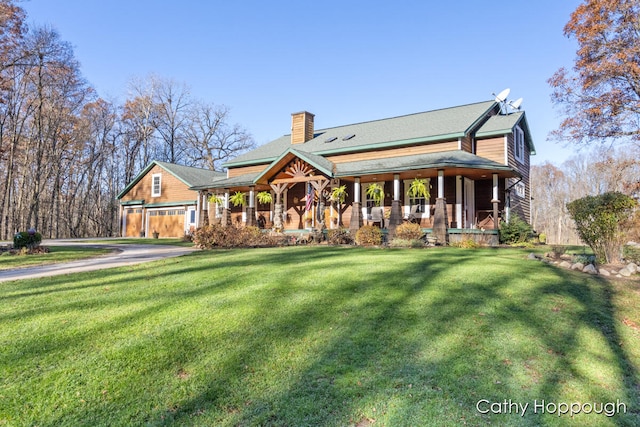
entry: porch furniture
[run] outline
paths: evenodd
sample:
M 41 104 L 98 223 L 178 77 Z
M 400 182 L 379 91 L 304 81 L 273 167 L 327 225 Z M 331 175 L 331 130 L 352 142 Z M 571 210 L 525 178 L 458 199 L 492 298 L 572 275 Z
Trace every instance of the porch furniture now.
M 384 228 L 384 211 L 382 207 L 373 207 L 371 213 L 371 221 L 373 225 L 374 225 L 378 224 L 379 228 Z
M 418 210 L 420 206 L 418 205 L 412 205 L 411 208 L 409 215 L 405 215 L 404 220 L 410 222 L 417 222 L 419 219 Z

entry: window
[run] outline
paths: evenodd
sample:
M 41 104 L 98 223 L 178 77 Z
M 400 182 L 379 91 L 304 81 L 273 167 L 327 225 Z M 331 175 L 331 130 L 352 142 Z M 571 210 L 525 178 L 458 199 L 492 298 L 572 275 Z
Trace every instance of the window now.
M 161 174 L 153 174 L 152 177 L 152 192 L 151 196 L 154 197 L 159 197 L 161 194 Z
M 196 212 L 194 209 L 190 209 L 189 212 L 189 223 L 194 224 L 195 224 L 196 220 Z
M 371 214 L 372 207 L 378 206 L 377 205 L 373 198 L 367 194 L 367 190 L 370 185 L 375 183 L 368 183 L 363 185 L 362 191 L 362 195 L 364 199 L 364 207 L 366 210 L 366 214 L 368 218 Z M 382 193 L 383 191 L 381 206 L 384 206 L 384 189 L 385 181 L 377 182 L 382 188 Z
M 518 182 L 514 187 L 514 191 L 516 196 L 520 198 L 525 198 L 525 186 L 523 182 Z
M 525 163 L 524 146 L 524 133 L 522 129 L 517 125 L 514 129 L 514 155 L 516 160 L 523 164 Z

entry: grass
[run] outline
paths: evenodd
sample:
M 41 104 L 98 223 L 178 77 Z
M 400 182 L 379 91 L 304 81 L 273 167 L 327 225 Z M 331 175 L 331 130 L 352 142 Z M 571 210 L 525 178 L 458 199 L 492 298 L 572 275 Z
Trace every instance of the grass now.
M 27 255 L 21 255 L 15 254 L 13 255 L 8 252 L 4 252 L 0 254 L 0 270 L 4 270 L 9 269 L 57 263 L 74 261 L 102 255 L 112 252 L 112 249 L 90 248 L 63 246 L 49 246 L 50 253 Z
M 208 251 L 149 264 L 70 276 L 0 284 L 0 425 L 20 426 L 177 425 L 359 426 L 488 425 L 639 425 L 640 297 L 637 281 L 610 282 L 526 259 L 527 250 L 433 248 L 426 250 L 388 250 L 334 247 L 292 247 L 271 249 Z M 608 417 L 604 414 L 565 415 L 534 413 L 533 404 L 542 402 L 625 403 L 627 412 Z M 526 414 L 482 414 L 475 408 L 478 401 L 530 403 Z

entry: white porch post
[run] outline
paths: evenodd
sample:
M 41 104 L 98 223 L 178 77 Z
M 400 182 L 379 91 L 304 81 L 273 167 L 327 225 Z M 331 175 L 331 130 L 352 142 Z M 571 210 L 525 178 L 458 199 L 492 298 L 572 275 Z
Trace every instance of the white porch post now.
M 462 228 L 462 211 L 463 195 L 462 176 L 457 174 L 456 179 L 456 224 L 457 228 Z
M 355 236 L 355 234 L 362 225 L 361 198 L 361 186 L 360 177 L 354 177 L 354 185 L 353 198 L 350 221 L 349 227 L 350 233 Z
M 442 170 L 438 170 L 437 189 L 437 198 L 444 198 L 444 171 Z
M 497 173 L 493 173 L 493 197 L 491 201 L 493 205 L 493 211 L 494 229 L 499 229 L 498 207 L 499 201 L 498 197 L 499 189 L 499 181 Z
M 399 174 L 394 174 L 393 179 L 394 177 L 394 191 L 393 200 L 400 200 L 400 181 Z
M 358 177 L 355 178 L 354 189 L 354 201 L 359 202 L 360 202 L 361 197 L 360 195 L 361 189 L 360 178 Z

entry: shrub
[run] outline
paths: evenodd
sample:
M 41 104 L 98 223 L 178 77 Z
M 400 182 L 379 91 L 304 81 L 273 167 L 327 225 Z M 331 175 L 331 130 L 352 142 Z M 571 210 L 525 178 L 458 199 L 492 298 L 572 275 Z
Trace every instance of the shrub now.
M 600 262 L 611 263 L 619 261 L 622 250 L 622 245 L 624 237 L 624 225 L 629 219 L 638 203 L 632 198 L 619 192 L 610 192 L 595 196 L 587 196 L 573 201 L 565 205 L 575 223 L 578 234 L 582 241 L 589 245 Z
M 26 232 L 19 232 L 14 236 L 13 243 L 14 248 L 17 249 L 25 248 L 29 249 L 33 249 L 39 246 L 42 240 L 41 234 L 34 229 L 31 229 Z
M 382 231 L 377 227 L 369 225 L 365 225 L 357 231 L 355 236 L 355 240 L 358 245 L 365 246 L 374 246 L 382 244 Z
M 421 248 L 425 246 L 423 241 L 419 239 L 407 239 L 395 238 L 389 243 L 390 247 L 395 248 Z
M 450 245 L 454 247 L 470 249 L 475 249 L 480 247 L 480 244 L 474 239 L 470 237 L 466 237 L 466 238 L 463 237 L 460 241 L 451 243 Z
M 500 243 L 509 244 L 517 244 L 526 242 L 533 236 L 533 230 L 531 226 L 517 215 L 513 214 L 508 223 L 501 220 L 499 234 Z
M 263 232 L 258 228 L 253 226 L 239 227 L 230 226 L 224 227 L 218 224 L 203 227 L 196 230 L 193 234 L 193 242 L 196 247 L 202 249 L 211 249 L 215 247 L 227 248 L 244 247 L 273 246 L 276 244 L 275 239 Z
M 417 240 L 421 239 L 424 234 L 419 224 L 410 222 L 406 222 L 396 227 L 395 238 L 399 239 L 408 240 Z
M 547 237 L 546 233 L 541 233 L 538 235 L 538 239 L 541 244 L 546 244 L 547 238 Z
M 635 262 L 633 263 L 640 264 L 640 246 L 637 246 L 625 245 L 623 249 L 623 256 L 625 260 Z
M 350 234 L 348 229 L 344 228 L 339 228 L 337 229 L 329 229 L 327 232 L 327 241 L 330 245 L 353 244 L 353 238 Z

